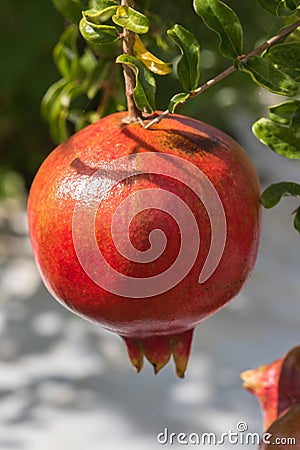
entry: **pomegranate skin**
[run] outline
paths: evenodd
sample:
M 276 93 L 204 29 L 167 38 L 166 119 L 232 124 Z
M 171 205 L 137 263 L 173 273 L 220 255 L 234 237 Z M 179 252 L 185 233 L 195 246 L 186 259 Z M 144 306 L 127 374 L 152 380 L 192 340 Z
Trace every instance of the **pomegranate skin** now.
M 264 429 L 266 429 L 290 407 L 300 403 L 300 345 L 293 348 L 285 355 L 279 359 L 269 364 L 261 366 L 256 369 L 247 370 L 240 375 L 244 382 L 243 387 L 257 397 L 261 406 L 264 419 Z
M 276 448 L 279 450 L 300 450 L 300 429 L 299 425 L 300 421 L 300 404 L 298 403 L 289 408 L 282 413 L 271 425 L 264 434 L 264 436 L 259 446 L 259 450 L 266 450 Z
M 173 336 L 178 347 L 178 336 L 191 331 L 194 327 L 237 295 L 252 271 L 256 259 L 259 242 L 261 215 L 259 182 L 254 167 L 243 149 L 231 138 L 219 130 L 193 119 L 174 114 L 147 130 L 139 124 L 123 124 L 124 113 L 116 113 L 102 119 L 77 133 L 54 150 L 42 164 L 32 184 L 28 202 L 29 229 L 33 252 L 44 283 L 55 298 L 74 312 L 120 335 L 125 339 L 133 363 L 137 369 L 141 368 L 140 352 L 147 354 L 146 346 L 139 345 L 158 336 Z M 153 263 L 141 264 L 128 260 L 118 253 L 115 247 L 111 232 L 112 217 L 116 209 L 128 196 L 145 189 L 157 189 L 174 193 L 191 209 L 198 225 L 200 236 L 200 248 L 195 263 L 185 278 L 169 290 L 147 298 L 130 298 L 108 292 L 89 277 L 79 262 L 73 240 L 72 223 L 79 190 L 100 169 L 119 158 L 150 152 L 157 152 L 157 170 L 164 169 L 164 154 L 181 158 L 199 169 L 207 176 L 219 195 L 226 215 L 226 241 L 224 251 L 216 270 L 203 284 L 197 281 L 209 251 L 212 237 L 210 219 L 204 206 L 194 192 L 175 179 L 180 179 L 180 167 L 174 168 L 174 179 L 151 174 L 139 175 L 116 185 L 100 203 L 94 226 L 97 242 L 104 257 L 114 269 L 131 277 L 141 278 L 152 277 L 166 270 L 175 260 L 181 245 L 180 228 L 174 219 L 159 209 L 148 209 L 138 214 L 130 223 L 129 234 L 133 246 L 142 252 L 149 250 L 149 233 L 154 229 L 163 229 L 167 239 L 167 245 L 163 254 Z M 119 233 L 126 233 L 121 216 L 118 225 Z M 150 355 L 150 361 L 160 369 L 160 364 Z M 193 245 L 192 235 L 190 241 L 182 244 L 186 246 Z M 90 198 L 84 198 L 88 206 Z M 186 369 L 184 363 L 180 373 Z M 165 356 L 163 365 L 168 361 Z

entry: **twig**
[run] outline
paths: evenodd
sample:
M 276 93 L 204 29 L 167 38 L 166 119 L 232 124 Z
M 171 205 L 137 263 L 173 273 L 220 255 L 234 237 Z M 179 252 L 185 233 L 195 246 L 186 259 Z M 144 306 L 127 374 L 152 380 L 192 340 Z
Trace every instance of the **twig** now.
M 127 101 L 127 105 L 128 115 L 125 120 L 127 123 L 136 122 L 141 118 L 141 113 L 137 107 L 134 101 L 133 94 L 136 82 L 135 79 L 135 75 L 131 68 L 127 65 L 123 63 L 123 68 L 125 84 L 125 88 Z M 123 32 L 123 53 L 129 55 L 134 55 L 134 48 L 135 34 L 124 27 Z M 123 6 L 134 7 L 134 0 L 122 0 L 121 5 Z
M 247 55 L 244 55 L 239 58 L 241 62 L 246 63 L 248 59 L 252 56 L 258 55 L 272 46 L 300 26 L 300 19 L 298 21 L 285 28 L 278 34 L 269 39 L 261 45 L 255 49 Z M 212 86 L 216 84 L 232 73 L 237 69 L 233 64 L 221 73 L 215 77 L 211 79 L 190 93 L 186 99 L 179 104 L 181 105 L 202 93 Z M 154 119 L 147 123 L 144 127 L 147 129 L 153 125 L 160 122 L 168 113 L 169 115 L 169 110 L 165 110 L 165 111 Z

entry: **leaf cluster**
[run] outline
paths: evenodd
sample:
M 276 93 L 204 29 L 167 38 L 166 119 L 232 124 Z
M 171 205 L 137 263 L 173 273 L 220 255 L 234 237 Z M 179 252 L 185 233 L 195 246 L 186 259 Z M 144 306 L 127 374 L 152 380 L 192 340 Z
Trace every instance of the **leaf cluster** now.
M 202 92 L 200 84 L 201 76 L 201 52 L 199 40 L 191 31 L 177 23 L 167 27 L 161 21 L 159 17 L 148 10 L 149 2 L 135 2 L 139 4 L 144 3 L 143 13 L 137 8 L 122 5 L 120 0 L 91 0 L 84 4 L 79 0 L 52 0 L 59 11 L 69 20 L 73 22 L 65 31 L 54 50 L 54 59 L 62 76 L 47 92 L 42 103 L 42 114 L 49 122 L 52 135 L 58 141 L 64 140 L 70 132 L 69 125 L 72 121 L 76 131 L 111 111 L 106 105 L 113 106 L 112 110 L 125 110 L 124 95 L 116 94 L 122 92 L 120 64 L 127 65 L 135 75 L 134 101 L 139 110 L 146 113 L 152 113 L 156 108 L 157 76 L 176 75 L 182 87 L 182 91 L 173 95 L 169 102 L 168 111 L 173 113 L 179 105 L 185 103 Z M 254 49 L 249 55 L 244 55 L 244 30 L 237 13 L 222 0 L 193 0 L 193 8 L 206 27 L 214 32 L 218 38 L 220 54 L 231 61 L 233 69 L 248 75 L 255 84 L 274 93 L 293 99 L 270 108 L 270 117 L 257 120 L 252 129 L 258 139 L 277 153 L 285 157 L 299 159 L 300 152 L 299 103 L 298 99 L 300 74 L 300 38 L 297 30 L 281 39 L 267 41 L 263 48 Z M 258 5 L 281 21 L 282 27 L 299 22 L 300 0 L 258 0 Z M 154 38 L 161 48 L 178 47 L 180 54 L 176 59 L 175 64 L 165 62 L 148 50 L 148 42 Z M 134 55 L 122 54 L 122 41 L 124 28 L 135 34 Z M 76 99 L 84 94 L 90 102 L 96 99 L 100 103 L 95 111 L 85 112 L 83 108 L 73 106 Z M 206 83 L 206 88 L 215 83 L 214 79 Z
M 102 62 L 109 50 L 109 46 L 116 44 L 116 52 L 111 52 L 111 61 L 115 56 L 115 62 L 128 65 L 135 73 L 136 83 L 134 94 L 135 103 L 140 110 L 149 113 L 155 110 L 156 79 L 154 75 L 169 75 L 172 70 L 172 64 L 164 62 L 148 50 L 139 35 L 151 33 L 150 26 L 151 22 L 147 15 L 131 7 L 121 5 L 119 0 L 90 0 L 87 5 L 83 5 L 80 0 L 53 0 L 54 4 L 65 17 L 79 24 L 79 30 L 87 45 L 85 50 L 90 61 L 86 68 L 89 72 L 80 76 L 68 61 L 72 53 L 73 65 L 80 66 L 80 56 L 74 63 L 74 56 L 77 37 L 71 42 L 63 35 L 54 52 L 54 58 L 64 78 L 76 78 L 77 84 L 83 85 L 83 92 L 87 92 L 90 101 L 97 85 L 92 90 L 84 76 L 92 78 L 97 84 L 97 76 L 101 71 L 92 60 L 92 52 Z M 219 38 L 219 49 L 222 55 L 231 60 L 237 69 L 250 75 L 255 83 L 275 93 L 287 96 L 297 95 L 299 87 L 297 76 L 291 71 L 284 70 L 279 61 L 282 57 L 288 48 L 290 59 L 289 65 L 299 62 L 293 52 L 296 43 L 287 42 L 281 52 L 271 51 L 263 55 L 253 55 L 247 59 L 243 58 L 243 29 L 238 16 L 228 5 L 219 0 L 193 0 L 193 6 L 195 11 L 201 18 L 206 26 L 215 32 Z M 177 106 L 196 96 L 200 80 L 200 45 L 195 35 L 180 24 L 175 24 L 166 30 L 166 34 L 178 47 L 181 53 L 175 65 L 178 79 L 183 88 L 183 92 L 175 93 L 169 103 L 169 111 L 174 112 Z M 263 0 L 259 3 L 268 11 L 282 17 L 296 17 L 299 7 L 296 1 Z M 122 30 L 126 28 L 135 34 L 134 55 L 115 54 L 121 52 Z M 52 127 L 52 134 L 59 140 L 65 139 L 67 130 L 65 125 Z M 67 97 L 71 99 L 82 93 L 80 89 L 70 88 Z M 84 126 L 88 120 L 82 118 L 76 125 L 76 129 Z M 50 114 L 47 118 L 53 121 L 57 115 Z M 62 129 L 62 133 L 56 133 L 54 129 Z M 59 117 L 66 117 L 65 110 Z M 98 90 L 103 80 L 99 79 Z M 64 102 L 64 106 L 68 106 L 70 102 Z M 62 95 L 65 100 L 66 90 Z M 154 18 L 148 10 L 149 17 Z

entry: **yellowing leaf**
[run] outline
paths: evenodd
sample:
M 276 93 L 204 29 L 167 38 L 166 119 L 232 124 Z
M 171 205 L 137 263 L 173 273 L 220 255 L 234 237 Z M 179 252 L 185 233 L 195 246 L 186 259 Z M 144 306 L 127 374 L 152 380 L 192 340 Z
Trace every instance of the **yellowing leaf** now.
M 112 16 L 112 21 L 116 24 L 133 32 L 140 34 L 144 34 L 148 32 L 150 27 L 150 21 L 146 16 L 132 8 L 127 6 L 119 6 L 117 9 L 116 14 Z
M 163 62 L 155 56 L 148 51 L 145 47 L 143 43 L 138 35 L 136 35 L 135 38 L 134 48 L 135 56 L 152 72 L 159 75 L 165 75 L 169 74 L 172 70 L 172 64 Z

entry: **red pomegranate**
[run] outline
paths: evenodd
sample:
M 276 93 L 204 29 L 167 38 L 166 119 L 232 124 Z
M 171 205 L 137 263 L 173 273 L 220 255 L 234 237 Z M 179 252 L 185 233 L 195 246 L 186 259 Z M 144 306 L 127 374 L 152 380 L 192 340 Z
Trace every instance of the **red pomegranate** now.
M 277 448 L 279 450 L 300 450 L 300 429 L 299 425 L 300 421 L 300 404 L 298 403 L 284 411 L 271 425 L 263 435 L 260 443 L 259 450 L 264 450 Z
M 139 123 L 123 124 L 124 113 L 116 113 L 102 119 L 77 133 L 54 150 L 42 164 L 32 184 L 28 205 L 30 237 L 35 258 L 45 284 L 56 299 L 74 312 L 120 335 L 125 341 L 132 364 L 138 371 L 142 368 L 144 354 L 153 365 L 156 373 L 162 368 L 173 354 L 178 376 L 183 377 L 188 360 L 193 331 L 196 325 L 223 306 L 239 292 L 253 268 L 257 254 L 260 230 L 260 191 L 258 179 L 252 164 L 245 152 L 233 139 L 213 127 L 190 118 L 173 114 L 146 130 Z
M 266 429 L 272 424 L 291 406 L 300 405 L 300 345 L 293 348 L 285 355 L 279 359 L 269 364 L 261 366 L 256 369 L 247 370 L 240 375 L 244 382 L 243 387 L 256 396 L 260 403 L 262 409 L 264 420 L 264 428 Z M 298 414 L 300 412 L 298 406 Z

